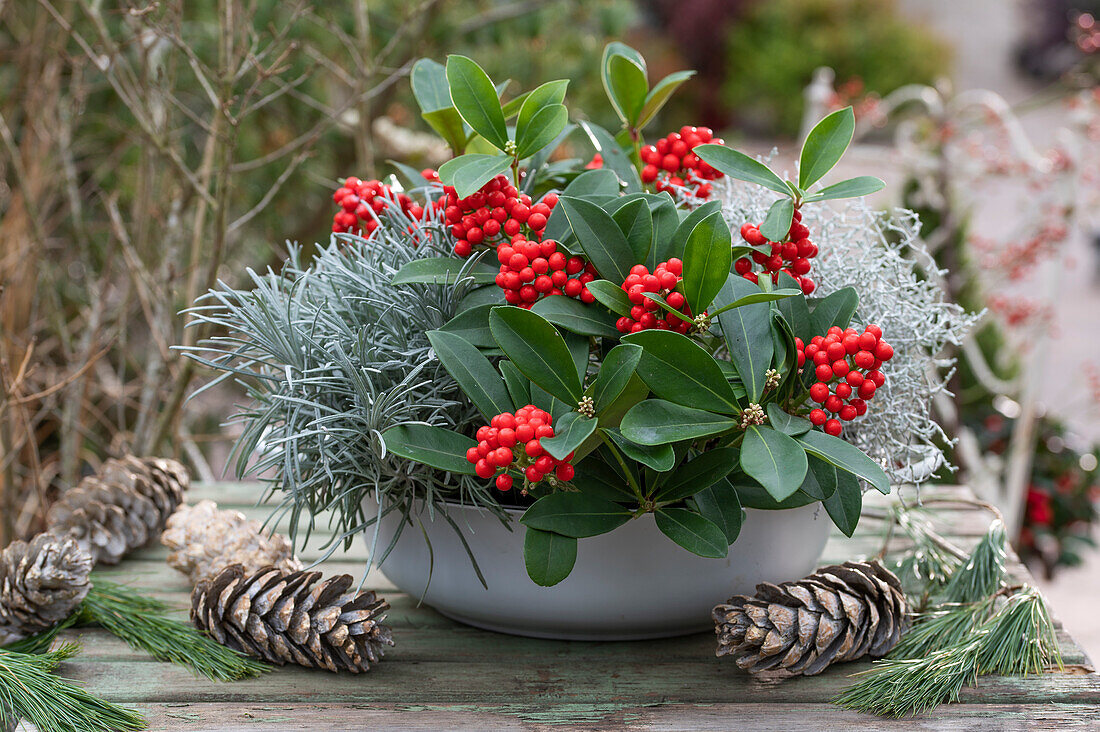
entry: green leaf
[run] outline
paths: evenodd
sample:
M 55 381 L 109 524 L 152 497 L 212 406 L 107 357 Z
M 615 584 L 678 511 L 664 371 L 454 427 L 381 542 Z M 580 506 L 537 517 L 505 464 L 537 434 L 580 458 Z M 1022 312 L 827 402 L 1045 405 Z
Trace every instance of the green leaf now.
M 571 572 L 576 562 L 577 550 L 577 539 L 552 532 L 535 529 L 529 527 L 526 531 L 524 543 L 524 558 L 528 575 L 536 584 L 546 587 L 553 586 L 565 579 Z
M 536 313 L 521 308 L 509 306 L 494 308 L 490 314 L 490 328 L 497 343 L 519 370 L 530 380 L 553 396 L 570 405 L 576 405 L 582 395 L 581 385 L 574 362 L 565 341 L 552 324 Z
M 491 348 L 496 347 L 496 343 L 492 336 L 488 323 L 489 313 L 492 308 L 498 306 L 494 303 L 474 306 L 460 312 L 439 329 L 440 331 L 455 334 L 476 347 Z
M 810 313 L 805 295 L 801 294 L 777 301 L 776 307 L 792 330 L 793 334 L 808 344 L 814 334 Z M 800 292 L 797 282 L 790 275 L 780 272 L 778 284 L 782 291 L 793 290 Z
M 675 462 L 675 452 L 671 445 L 652 446 L 648 445 L 639 445 L 627 439 L 618 429 L 608 428 L 603 430 L 619 449 L 629 458 L 658 472 L 665 472 L 671 469 Z
M 475 284 L 492 284 L 500 270 L 480 263 L 472 263 L 468 260 L 439 257 L 412 260 L 401 268 L 391 280 L 391 285 L 408 284 L 453 284 L 465 280 L 470 280 Z
M 610 501 L 617 502 L 625 501 L 636 502 L 636 498 L 623 478 L 615 469 L 603 462 L 598 455 L 591 455 L 579 462 L 575 459 L 576 472 L 571 483 L 580 492 L 598 496 Z
M 619 283 L 624 282 L 631 266 L 636 263 L 633 258 L 633 252 L 622 231 L 611 217 L 597 205 L 585 199 L 562 196 L 558 202 L 558 207 L 563 209 L 579 246 L 601 277 Z
M 637 198 L 617 208 L 611 215 L 615 222 L 623 232 L 633 254 L 634 262 L 645 262 L 653 239 L 653 218 L 647 201 L 641 198 Z
M 848 326 L 858 306 L 858 295 L 852 287 L 845 287 L 832 293 L 817 303 L 810 316 L 813 335 L 824 335 L 830 327 L 835 326 L 843 329 Z
M 686 406 L 731 414 L 738 411 L 736 397 L 713 356 L 688 337 L 671 331 L 651 329 L 624 336 L 623 342 L 641 345 L 644 351 L 636 371 L 654 394 L 661 398 Z
M 859 197 L 872 194 L 884 188 L 886 183 L 877 177 L 867 176 L 860 176 L 836 183 L 820 189 L 805 199 L 805 202 L 809 203 L 830 200 Z
M 586 378 L 587 370 L 589 365 L 592 345 L 590 338 L 566 330 L 560 332 L 567 346 L 574 364 L 582 386 Z M 570 408 L 576 407 L 573 403 Z
M 511 361 L 504 360 L 499 363 L 499 367 L 510 396 L 514 404 L 521 407 L 530 404 L 532 400 L 529 381 Z
M 487 420 L 504 412 L 511 412 L 515 409 L 504 383 L 497 371 L 475 346 L 454 333 L 438 330 L 426 333 L 430 342 L 438 357 L 448 372 Z
M 841 439 L 816 430 L 812 430 L 796 438 L 806 452 L 819 458 L 845 471 L 865 480 L 882 493 L 890 494 L 889 480 L 881 466 L 856 447 Z
M 611 349 L 605 358 L 595 379 L 586 393 L 593 399 L 597 415 L 601 413 L 616 400 L 626 387 L 635 371 L 643 352 L 640 346 L 629 344 L 620 344 Z
M 595 196 L 620 196 L 621 184 L 614 171 L 604 168 L 584 171 L 571 181 L 563 190 L 561 195 L 583 198 Z
M 531 310 L 550 322 L 576 334 L 589 336 L 618 337 L 620 333 L 615 326 L 615 318 L 607 313 L 601 308 L 592 305 L 588 305 L 569 297 L 555 295 L 541 299 L 532 306 Z
M 598 496 L 575 492 L 557 492 L 540 498 L 524 513 L 520 520 L 525 526 L 577 538 L 582 538 L 602 534 L 612 530 L 630 520 L 632 514 L 626 508 Z
M 670 245 L 680 224 L 680 219 L 675 205 L 667 191 L 654 195 L 647 195 L 653 219 L 653 240 L 646 259 L 646 265 L 652 272 L 660 262 L 667 261 L 668 257 L 660 258 L 665 251 Z
M 517 128 L 517 144 L 524 128 L 530 126 L 538 112 L 545 108 L 563 104 L 569 80 L 557 80 L 544 83 L 525 95 L 518 109 Z
M 387 450 L 401 457 L 456 474 L 474 475 L 474 464 L 466 460 L 466 450 L 477 445 L 476 441 L 452 431 L 438 427 L 416 424 L 393 426 L 381 434 Z
M 578 449 L 583 442 L 596 431 L 597 423 L 595 419 L 586 417 L 576 412 L 571 411 L 566 413 L 561 419 L 555 421 L 554 427 L 555 433 L 553 437 L 542 438 L 540 443 L 549 454 L 556 459 L 563 460 L 568 455 Z
M 606 77 L 609 88 L 608 94 L 613 106 L 621 119 L 629 127 L 636 126 L 648 92 L 648 82 L 644 68 L 633 60 L 622 55 L 615 54 L 609 58 Z
M 727 556 L 729 544 L 723 531 L 715 524 L 697 513 L 684 508 L 663 508 L 655 511 L 655 518 L 658 528 L 675 543 L 697 555 L 712 558 L 723 558 Z
M 774 349 L 771 338 L 771 311 L 769 303 L 757 303 L 726 310 L 718 316 L 719 322 L 731 359 L 748 393 L 750 401 L 759 403 L 766 381 L 766 371 L 771 365 Z M 715 300 L 715 305 L 720 309 L 745 297 L 759 292 L 759 287 L 736 274 L 730 274 Z
M 517 159 L 526 159 L 549 144 L 568 126 L 568 111 L 564 105 L 559 104 L 544 107 L 537 112 L 527 125 L 517 128 L 517 144 L 516 155 Z
M 508 140 L 506 123 L 497 92 L 490 79 L 477 63 L 467 57 L 459 55 L 451 55 L 447 57 L 446 74 L 452 103 L 464 120 L 472 129 L 497 148 L 503 151 Z
M 730 273 L 732 263 L 731 254 L 732 239 L 730 230 L 720 212 L 715 212 L 695 225 L 686 242 L 683 260 L 683 292 L 692 313 L 697 314 L 704 312 L 721 289 Z
M 695 494 L 692 499 L 699 514 L 719 527 L 725 536 L 728 544 L 733 544 L 739 534 L 743 520 L 743 513 L 738 494 L 728 479 L 723 479 Z
M 654 497 L 655 501 L 677 501 L 691 496 L 721 480 L 737 467 L 739 451 L 735 448 L 725 447 L 711 449 L 684 463 L 668 478 Z
M 471 153 L 450 160 L 442 164 L 438 170 L 441 181 L 446 185 L 454 186 L 459 197 L 464 198 L 476 192 L 490 180 L 509 169 L 512 161 L 509 156 Z
M 717 170 L 734 179 L 759 185 L 785 196 L 790 196 L 791 192 L 783 180 L 762 163 L 744 154 L 722 145 L 714 144 L 697 145 L 692 151 L 699 157 Z
M 660 399 L 646 399 L 633 407 L 623 417 L 620 428 L 624 436 L 636 443 L 644 445 L 659 445 L 715 435 L 736 427 L 738 423 L 731 418 L 705 411 L 691 408 Z
M 588 285 L 588 290 L 595 298 L 599 302 L 613 312 L 623 316 L 629 315 L 632 305 L 626 293 L 622 290 L 621 285 L 617 285 L 607 280 L 592 280 Z
M 855 128 L 854 110 L 850 106 L 830 114 L 820 121 L 808 134 L 800 155 L 799 168 L 799 187 L 806 190 L 831 170 L 839 160 L 852 140 Z
M 421 58 L 413 66 L 410 77 L 410 82 L 413 94 L 422 113 L 432 112 L 453 107 L 446 75 L 446 71 L 444 65 L 428 58 Z
M 708 201 L 689 213 L 678 225 L 671 237 L 666 240 L 657 240 L 654 247 L 657 251 L 658 263 L 666 261 L 674 257 L 684 259 L 688 239 L 698 223 L 714 214 L 720 212 L 721 204 L 717 201 Z
M 808 469 L 800 491 L 816 500 L 824 501 L 836 491 L 840 473 L 836 467 L 813 456 L 808 456 Z
M 776 242 L 785 239 L 791 227 L 794 209 L 793 202 L 789 197 L 776 200 L 770 208 L 764 221 L 759 228 L 760 233 L 770 241 Z
M 648 92 L 636 125 L 638 129 L 644 128 L 655 116 L 665 104 L 674 92 L 686 81 L 696 74 L 694 70 L 686 70 L 671 73 L 662 79 Z
M 642 189 L 638 171 L 627 154 L 608 131 L 588 121 L 580 121 L 579 123 L 596 151 L 603 157 L 605 169 L 613 171 L 624 184 L 626 192 L 638 192 Z
M 807 420 L 790 414 L 785 411 L 775 402 L 772 402 L 767 405 L 767 412 L 769 423 L 773 428 L 790 436 L 796 436 L 804 433 L 808 431 L 812 428 L 812 424 Z
M 728 310 L 756 303 L 777 301 L 802 295 L 801 289 L 788 289 L 784 288 L 767 292 L 760 291 L 746 295 L 733 302 L 718 309 L 711 310 L 709 313 L 712 318 Z
M 862 510 L 862 493 L 857 479 L 849 473 L 843 472 L 838 472 L 838 482 L 835 492 L 824 500 L 823 504 L 834 523 L 845 535 L 851 537 L 856 529 Z
M 740 502 L 743 507 L 764 510 L 785 510 L 804 506 L 817 501 L 800 490 L 782 501 L 776 501 L 763 487 L 746 477 L 742 475 L 739 480 L 734 481 Z
M 803 483 L 807 469 L 806 452 L 801 445 L 789 436 L 767 427 L 754 425 L 748 427 L 741 447 L 740 462 L 742 470 L 757 481 L 777 500 L 781 501 L 793 494 Z
M 467 141 L 466 131 L 461 117 L 453 107 L 449 107 L 435 111 L 422 113 L 422 117 L 447 143 L 453 153 L 459 155 L 465 152 Z
M 605 46 L 601 61 L 601 80 L 606 94 L 614 110 L 621 120 L 628 122 L 628 116 L 627 107 L 624 107 L 617 92 L 612 72 L 612 63 L 616 56 L 632 63 L 642 70 L 643 82 L 648 89 L 648 84 L 645 80 L 645 73 L 646 65 L 643 57 L 635 50 L 620 42 L 611 42 Z M 646 91 L 642 89 L 643 103 Z

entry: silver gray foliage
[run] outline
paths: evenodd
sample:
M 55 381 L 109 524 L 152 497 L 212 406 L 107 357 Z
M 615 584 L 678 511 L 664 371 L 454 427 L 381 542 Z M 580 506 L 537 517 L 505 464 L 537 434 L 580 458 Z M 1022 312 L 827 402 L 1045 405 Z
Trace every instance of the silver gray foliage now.
M 842 201 L 805 205 L 802 218 L 819 250 L 810 275 L 818 287 L 811 297 L 822 297 L 845 287 L 855 288 L 860 302 L 854 321 L 857 325 L 878 324 L 896 353 L 881 369 L 887 380 L 868 403 L 867 414 L 845 424 L 843 437 L 879 462 L 894 484 L 919 484 L 932 478 L 942 469 L 953 470 L 940 446 L 952 442 L 933 417 L 932 404 L 935 395 L 947 393 L 946 384 L 954 370 L 955 359 L 944 355 L 947 346 L 958 346 L 979 317 L 948 300 L 940 284 L 946 273 L 937 267 L 920 239 L 920 221 L 914 212 L 903 209 L 881 211 L 870 208 L 861 198 Z M 723 213 L 735 234 L 743 222 L 761 223 L 777 194 L 755 185 L 722 179 L 714 184 L 714 197 L 721 202 Z

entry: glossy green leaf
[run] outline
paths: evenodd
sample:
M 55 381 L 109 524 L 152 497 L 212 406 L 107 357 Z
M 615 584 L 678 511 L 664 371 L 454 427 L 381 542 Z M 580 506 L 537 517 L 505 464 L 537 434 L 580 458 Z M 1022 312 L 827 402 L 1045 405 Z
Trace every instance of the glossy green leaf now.
M 857 479 L 851 474 L 841 471 L 837 473 L 838 479 L 837 487 L 833 494 L 823 501 L 826 510 L 836 526 L 847 536 L 852 536 L 857 526 L 862 510 L 862 493 Z
M 552 457 L 561 460 L 579 448 L 584 441 L 596 430 L 597 423 L 595 419 L 586 417 L 576 412 L 567 412 L 560 420 L 556 420 L 554 425 L 555 433 L 553 437 L 542 438 L 540 443 L 543 447 Z
M 590 338 L 565 330 L 560 331 L 569 351 L 582 386 L 586 379 L 587 371 L 590 361 L 592 343 Z M 577 406 L 573 403 L 570 408 Z
M 531 385 L 529 381 L 511 361 L 503 360 L 499 364 L 499 368 L 513 403 L 519 407 L 525 406 L 531 403 L 532 398 L 530 389 Z
M 509 156 L 474 153 L 469 153 L 443 163 L 438 170 L 441 181 L 446 185 L 454 186 L 459 197 L 463 198 L 475 193 L 491 179 L 509 169 L 512 160 Z
M 538 530 L 528 527 L 526 531 L 524 543 L 524 554 L 525 564 L 528 575 L 536 584 L 546 587 L 558 584 L 570 574 L 576 562 L 577 550 L 577 539 L 552 532 Z
M 671 237 L 666 240 L 659 240 L 654 243 L 657 251 L 658 262 L 667 261 L 674 257 L 684 259 L 688 239 L 698 223 L 720 211 L 722 205 L 717 201 L 708 201 L 692 211 L 679 223 Z
M 449 55 L 446 64 L 446 74 L 452 103 L 464 120 L 472 129 L 497 148 L 504 151 L 508 139 L 506 123 L 497 91 L 487 75 L 476 62 L 464 56 Z
M 668 478 L 654 497 L 658 502 L 675 501 L 687 498 L 723 479 L 733 470 L 737 468 L 739 451 L 735 448 L 726 447 L 710 449 L 680 465 Z
M 739 480 L 733 481 L 743 508 L 751 508 L 763 510 L 786 510 L 803 506 L 816 502 L 816 500 L 799 490 L 782 501 L 778 501 L 764 488 L 743 475 Z
M 824 501 L 836 491 L 839 479 L 840 471 L 834 466 L 812 455 L 808 455 L 808 469 L 800 491 L 816 500 Z
M 472 263 L 468 260 L 464 260 L 440 257 L 412 260 L 401 268 L 393 277 L 390 284 L 454 284 L 459 281 L 468 279 L 477 284 L 487 284 L 494 283 L 499 270 L 480 263 Z
M 615 318 L 598 305 L 588 305 L 572 298 L 556 295 L 540 299 L 530 309 L 550 322 L 576 334 L 591 336 L 618 337 L 620 333 L 615 326 Z
M 636 371 L 654 394 L 661 398 L 686 406 L 731 414 L 738 411 L 736 397 L 713 356 L 688 337 L 671 331 L 652 329 L 623 336 L 623 342 L 641 345 L 644 351 Z
M 673 238 L 680 224 L 679 214 L 675 204 L 667 192 L 647 196 L 652 215 L 653 225 L 653 241 L 645 261 L 646 265 L 652 272 L 660 262 L 667 261 L 668 255 L 663 260 L 661 256 L 671 249 Z
M 621 183 L 614 171 L 604 168 L 584 171 L 569 183 L 562 191 L 562 195 L 584 198 L 594 196 L 618 196 L 621 189 Z
M 531 125 L 538 112 L 545 108 L 563 104 L 569 80 L 556 80 L 554 81 L 546 82 L 524 96 L 518 114 L 516 126 L 517 132 L 517 145 L 523 129 Z
M 630 267 L 634 264 L 633 253 L 625 236 L 612 217 L 595 204 L 587 200 L 568 196 L 559 197 L 558 206 L 564 212 L 579 246 L 601 277 L 611 281 L 620 283 L 624 281 L 629 272 Z
M 733 544 L 739 534 L 743 521 L 743 510 L 737 492 L 728 479 L 722 479 L 696 493 L 692 499 L 699 514 L 719 527 L 722 531 L 728 544 Z
M 791 227 L 794 210 L 793 202 L 789 197 L 777 200 L 772 205 L 759 229 L 760 233 L 770 241 L 781 241 L 785 239 Z
M 466 459 L 466 451 L 477 444 L 474 440 L 455 432 L 438 427 L 417 424 L 395 425 L 381 434 L 387 450 L 399 456 L 442 470 L 457 474 L 474 475 L 474 465 Z
M 547 495 L 537 500 L 523 515 L 520 520 L 525 526 L 577 538 L 599 535 L 612 530 L 630 520 L 632 514 L 626 508 L 598 496 L 576 492 L 559 492 Z
M 767 292 L 762 291 L 748 294 L 729 304 L 725 305 L 718 309 L 712 309 L 708 312 L 712 317 L 718 315 L 727 310 L 756 303 L 777 301 L 794 297 L 802 296 L 802 289 L 788 289 L 784 288 Z
M 623 417 L 620 428 L 624 436 L 636 443 L 644 445 L 660 445 L 714 435 L 727 431 L 737 426 L 737 422 L 729 417 L 698 409 L 687 407 L 661 399 L 646 399 L 633 407 Z
M 777 500 L 781 501 L 794 493 L 803 483 L 807 469 L 806 452 L 800 444 L 787 435 L 765 426 L 750 426 L 746 430 L 740 453 L 740 465 L 745 474 L 756 480 Z
M 889 494 L 890 490 L 889 480 L 880 465 L 855 446 L 841 439 L 816 430 L 812 430 L 795 438 L 807 452 L 845 471 L 865 480 L 882 493 Z
M 859 197 L 869 195 L 885 188 L 885 182 L 874 176 L 860 176 L 836 183 L 822 188 L 805 199 L 807 203 L 839 199 Z
M 613 502 L 636 502 L 636 498 L 624 479 L 615 469 L 603 462 L 597 454 L 592 454 L 582 460 L 575 458 L 574 463 L 576 469 L 574 477 L 571 482 L 574 488 L 583 493 L 597 496 Z
M 413 94 L 422 113 L 432 112 L 453 107 L 444 65 L 428 58 L 421 58 L 413 65 L 410 76 L 410 82 Z
M 628 155 L 608 131 L 588 121 L 580 121 L 579 123 L 595 150 L 604 158 L 604 168 L 614 172 L 625 186 L 625 191 L 629 193 L 641 191 L 642 187 L 637 169 Z
M 461 117 L 453 107 L 449 107 L 432 112 L 422 113 L 422 117 L 436 133 L 440 135 L 456 155 L 460 155 L 465 152 L 467 141 L 466 131 Z
M 644 128 L 655 116 L 679 87 L 697 73 L 691 69 L 672 73 L 663 78 L 648 92 L 636 125 L 638 129 Z
M 576 405 L 581 396 L 581 383 L 573 360 L 563 338 L 552 324 L 537 314 L 521 308 L 509 306 L 494 308 L 490 314 L 490 328 L 497 343 L 519 370 L 531 381 L 553 396 L 570 405 Z
M 624 124 L 631 127 L 636 126 L 648 93 L 648 82 L 644 68 L 633 60 L 622 55 L 615 54 L 609 58 L 606 78 L 609 86 L 608 92 L 613 106 Z
M 677 544 L 696 555 L 712 558 L 723 558 L 727 555 L 729 544 L 724 533 L 717 525 L 695 512 L 684 508 L 663 508 L 655 511 L 655 519 L 659 530 Z
M 646 261 L 653 238 L 653 218 L 647 201 L 642 198 L 637 198 L 619 207 L 611 214 L 614 221 L 623 232 L 633 254 L 633 261 L 640 263 Z
M 799 294 L 776 302 L 776 307 L 791 328 L 793 334 L 808 344 L 814 334 L 809 308 L 805 296 Z M 797 282 L 788 274 L 780 273 L 778 283 L 782 291 L 795 291 L 800 292 Z
M 644 351 L 640 346 L 623 343 L 612 348 L 604 359 L 598 374 L 587 391 L 588 396 L 592 397 L 595 407 L 596 413 L 600 414 L 622 394 L 634 373 Z
M 628 458 L 659 472 L 669 471 L 675 463 L 675 453 L 671 445 L 640 445 L 629 440 L 618 430 L 614 428 L 608 428 L 603 431 L 613 442 L 618 449 Z
M 621 285 L 617 285 L 607 280 L 592 280 L 588 285 L 588 289 L 597 301 L 616 314 L 623 316 L 629 315 L 632 305 L 626 293 L 622 290 Z
M 564 105 L 559 104 L 544 107 L 537 112 L 527 125 L 517 128 L 517 140 L 516 157 L 521 160 L 529 157 L 549 144 L 568 126 L 568 111 Z
M 730 273 L 732 262 L 731 255 L 732 235 L 720 212 L 716 212 L 698 222 L 688 236 L 683 257 L 683 292 L 692 313 L 701 313 L 707 309 L 724 284 Z
M 488 322 L 490 310 L 498 305 L 494 303 L 479 305 L 463 310 L 438 330 L 456 335 L 475 346 L 486 348 L 496 347 Z
M 768 422 L 773 428 L 790 436 L 796 436 L 804 433 L 808 431 L 812 428 L 812 424 L 806 419 L 787 413 L 774 402 L 767 404 L 767 410 Z
M 625 121 L 629 119 L 626 108 L 624 108 L 615 87 L 612 71 L 612 61 L 616 56 L 631 62 L 642 71 L 644 81 L 646 65 L 643 57 L 634 49 L 620 42 L 611 42 L 605 46 L 601 60 L 601 81 L 608 99 L 619 118 Z M 645 89 L 642 93 L 644 102 Z
M 713 144 L 705 144 L 694 147 L 693 152 L 715 169 L 732 178 L 759 185 L 789 197 L 791 193 L 785 182 L 765 165 L 753 158 L 723 145 Z
M 850 106 L 831 113 L 815 125 L 808 134 L 800 155 L 799 168 L 799 187 L 806 190 L 819 180 L 835 166 L 851 142 L 855 129 L 854 110 Z
M 496 306 L 497 305 L 505 305 L 506 302 L 503 297 L 503 291 L 494 284 L 474 287 L 469 290 L 466 295 L 461 298 L 456 307 L 456 313 L 461 313 L 471 309 L 486 305 Z
M 488 360 L 475 346 L 454 333 L 438 330 L 426 333 L 437 356 L 449 373 L 486 419 L 515 409 L 501 376 Z
M 750 402 L 759 402 L 766 382 L 766 373 L 771 364 L 774 350 L 771 338 L 771 309 L 769 303 L 757 303 L 726 310 L 717 317 L 732 361 L 746 388 Z M 718 309 L 760 291 L 759 286 L 735 274 L 730 274 L 713 302 Z
M 817 302 L 810 316 L 813 335 L 824 335 L 833 325 L 843 329 L 848 326 L 858 306 L 858 295 L 852 287 L 845 287 L 832 293 L 823 299 Z

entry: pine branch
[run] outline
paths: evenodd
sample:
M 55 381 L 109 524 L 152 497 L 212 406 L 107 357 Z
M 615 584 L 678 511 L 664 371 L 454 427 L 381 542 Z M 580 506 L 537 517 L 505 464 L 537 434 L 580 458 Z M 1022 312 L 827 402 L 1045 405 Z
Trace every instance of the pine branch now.
M 101 732 L 105 730 L 138 730 L 146 728 L 144 719 L 136 712 L 100 699 L 70 681 L 58 677 L 53 674 L 59 664 L 77 653 L 80 647 L 75 644 L 66 644 L 53 651 L 40 654 L 30 654 L 0 650 L 0 727 L 11 720 L 1 717 L 6 714 L 16 721 L 22 717 L 41 732 Z
M 972 635 L 975 631 L 989 616 L 992 610 L 994 598 L 990 597 L 975 603 L 941 605 L 929 611 L 920 614 L 911 630 L 906 634 L 890 654 L 890 658 L 897 660 L 906 659 L 919 659 L 944 648 L 962 643 Z
M 157 600 L 139 595 L 129 588 L 95 577 L 92 589 L 83 603 L 80 615 L 80 623 L 99 625 L 128 643 L 132 648 L 145 651 L 157 659 L 187 666 L 211 680 L 220 681 L 232 681 L 260 675 L 271 668 L 267 665 L 249 658 L 219 644 L 189 625 L 166 617 L 170 607 Z
M 943 602 L 954 603 L 968 603 L 977 602 L 994 594 L 1001 586 L 1005 577 L 1006 545 L 1007 538 L 1004 523 L 996 518 L 977 546 L 964 566 L 954 572 L 944 588 L 940 598 Z

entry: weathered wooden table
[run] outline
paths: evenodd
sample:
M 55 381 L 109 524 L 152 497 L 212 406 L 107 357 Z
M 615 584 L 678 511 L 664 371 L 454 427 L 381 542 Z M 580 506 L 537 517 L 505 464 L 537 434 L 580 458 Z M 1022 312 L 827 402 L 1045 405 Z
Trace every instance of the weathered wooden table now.
M 828 701 L 849 682 L 848 675 L 868 667 L 865 661 L 837 666 L 816 677 L 781 680 L 754 680 L 727 659 L 715 659 L 713 634 L 644 642 L 561 642 L 506 636 L 455 624 L 399 592 L 377 573 L 367 580 L 393 604 L 389 617 L 397 644 L 369 674 L 354 676 L 291 668 L 278 669 L 258 679 L 234 683 L 214 683 L 169 664 L 152 661 L 101 630 L 87 629 L 68 633 L 84 642 L 84 651 L 60 671 L 85 683 L 92 692 L 143 711 L 152 730 L 338 729 L 607 730 L 848 729 L 1100 729 L 1100 681 L 1085 654 L 1066 633 L 1060 633 L 1066 671 L 1025 678 L 982 677 L 977 688 L 964 691 L 960 703 L 943 706 L 929 715 L 897 722 L 844 711 Z M 127 580 L 185 609 L 189 590 L 185 578 L 166 566 L 163 546 L 145 549 L 120 567 Z M 854 539 L 834 535 L 823 561 L 840 561 L 875 552 L 881 544 L 883 522 L 865 518 Z M 193 488 L 190 500 L 209 498 L 258 518 L 268 511 L 253 505 L 261 490 L 249 484 L 206 484 Z M 985 511 L 966 507 L 943 511 L 945 534 L 965 549 L 972 546 L 991 520 Z M 321 567 L 327 572 L 361 575 L 366 549 L 360 546 Z M 925 495 L 962 495 L 962 488 L 926 489 Z M 1027 582 L 1027 570 L 1012 557 L 1011 574 Z M 886 499 L 871 493 L 867 504 L 884 506 Z M 303 559 L 315 559 L 319 552 L 306 550 Z

